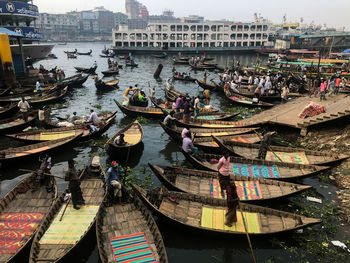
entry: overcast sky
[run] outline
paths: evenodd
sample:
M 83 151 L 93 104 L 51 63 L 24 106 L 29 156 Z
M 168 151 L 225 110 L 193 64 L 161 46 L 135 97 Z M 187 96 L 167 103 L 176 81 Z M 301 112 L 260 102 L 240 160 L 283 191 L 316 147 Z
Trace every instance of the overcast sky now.
M 299 22 L 301 17 L 308 23 L 313 21 L 316 24 L 331 26 L 339 28 L 345 26 L 347 30 L 350 30 L 350 21 L 349 17 L 350 11 L 350 0 L 242 0 L 170 0 L 140 0 L 140 2 L 146 5 L 151 15 L 158 14 L 167 9 L 171 9 L 175 12 L 175 16 L 180 17 L 186 16 L 192 14 L 204 16 L 207 19 L 226 19 L 245 22 L 249 22 L 253 20 L 253 14 L 256 12 L 276 23 L 281 23 L 284 14 L 287 14 L 287 21 Z M 55 1 L 49 0 L 34 0 L 34 4 L 39 6 L 39 12 L 58 13 L 63 13 L 74 10 L 88 10 L 98 6 L 104 6 L 105 8 L 115 12 L 125 12 L 125 0 L 59 0 Z

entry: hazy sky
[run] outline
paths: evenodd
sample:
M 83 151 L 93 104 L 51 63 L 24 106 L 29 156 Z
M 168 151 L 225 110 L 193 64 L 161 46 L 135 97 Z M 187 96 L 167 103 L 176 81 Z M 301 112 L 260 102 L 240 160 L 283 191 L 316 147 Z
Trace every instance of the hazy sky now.
M 349 17 L 350 11 L 350 0 L 238 0 L 161 0 L 140 0 L 140 2 L 147 6 L 150 14 L 160 14 L 163 10 L 170 9 L 175 12 L 175 16 L 180 17 L 192 14 L 201 15 L 208 19 L 225 19 L 248 22 L 253 20 L 253 14 L 256 12 L 276 23 L 280 23 L 284 14 L 287 14 L 287 21 L 300 21 L 301 16 L 307 24 L 313 21 L 316 24 L 325 24 L 339 28 L 344 26 L 350 31 L 350 21 Z M 57 13 L 63 13 L 74 10 L 88 10 L 98 6 L 104 6 L 105 8 L 115 12 L 125 12 L 125 0 L 59 0 L 55 1 L 49 0 L 34 0 L 34 4 L 38 5 L 40 12 Z

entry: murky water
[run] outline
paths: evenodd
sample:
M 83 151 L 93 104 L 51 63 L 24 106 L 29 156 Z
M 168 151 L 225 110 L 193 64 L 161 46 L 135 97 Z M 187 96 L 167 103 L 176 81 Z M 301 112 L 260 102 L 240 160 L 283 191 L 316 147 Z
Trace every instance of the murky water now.
M 118 109 L 113 99 L 122 100 L 122 95 L 126 87 L 137 84 L 148 92 L 148 85 L 156 87 L 156 96 L 164 98 L 162 87 L 165 81 L 170 77 L 173 66 L 171 58 L 161 59 L 138 55 L 134 58 L 139 65 L 138 69 L 125 68 L 120 71 L 120 88 L 103 94 L 96 91 L 92 77 L 87 80 L 83 87 L 73 89 L 66 98 L 63 108 L 53 110 L 53 114 L 63 117 L 75 111 L 80 115 L 89 115 L 89 109 L 94 108 L 98 113 L 100 106 L 102 111 L 112 111 Z M 224 238 L 216 236 L 208 236 L 197 233 L 188 232 L 163 222 L 159 222 L 159 226 L 163 235 L 170 263 L 197 262 L 252 262 L 246 239 L 236 237 Z M 160 165 L 185 164 L 184 158 L 179 149 L 179 145 L 171 140 L 168 135 L 164 133 L 157 120 L 153 120 L 149 123 L 143 124 L 145 135 L 143 141 L 145 147 L 141 156 L 130 156 L 131 165 L 136 169 L 140 169 L 150 162 Z M 56 45 L 53 52 L 59 59 L 40 61 L 36 66 L 40 64 L 49 69 L 56 66 L 63 69 L 67 77 L 76 74 L 74 66 L 90 67 L 96 60 L 98 65 L 97 72 L 101 78 L 100 72 L 107 69 L 107 59 L 99 56 L 105 44 L 101 43 L 72 43 L 65 46 Z M 56 153 L 52 157 L 53 164 L 52 173 L 62 176 L 67 166 L 66 162 L 69 158 L 73 158 L 79 162 L 78 166 L 82 167 L 88 162 L 91 155 L 102 150 L 95 147 L 91 147 L 92 143 L 88 142 L 79 144 L 72 148 Z M 252 239 L 252 241 L 258 262 L 264 262 L 273 257 L 278 262 L 294 262 L 295 258 L 288 252 L 272 245 L 271 238 Z M 0 170 L 1 197 L 25 176 L 17 168 L 36 169 L 39 163 L 33 162 L 20 164 Z M 326 184 L 327 188 L 319 188 L 320 182 L 316 177 L 303 180 L 301 183 L 309 184 L 315 187 L 315 191 L 327 201 L 336 199 L 335 187 Z M 95 238 L 92 234 L 88 241 L 89 245 L 83 250 L 84 256 L 78 255 L 74 262 L 98 262 L 98 255 Z M 133 120 L 124 116 L 119 110 L 117 115 L 116 122 L 106 133 L 109 137 L 116 133 L 119 129 Z M 194 83 L 175 82 L 175 87 L 194 96 L 203 90 Z M 92 56 L 80 56 L 76 59 L 68 59 L 63 50 L 74 50 L 76 47 L 81 53 L 93 49 Z M 215 92 L 212 97 L 212 103 L 214 107 L 221 108 L 230 106 Z M 249 65 L 255 62 L 257 56 L 253 55 L 234 56 L 240 60 L 242 65 Z M 165 65 L 161 74 L 162 81 L 156 81 L 152 76 L 159 62 Z M 216 61 L 222 66 L 229 65 L 234 57 L 222 56 L 216 56 Z M 0 141 L 1 149 L 20 144 L 1 137 Z M 288 206 L 288 199 L 283 203 L 272 204 L 273 207 L 282 208 Z M 190 70 L 187 66 L 176 65 L 176 69 L 181 72 Z M 66 186 L 65 181 L 57 181 L 61 193 Z M 152 173 L 152 180 L 156 186 L 160 184 L 157 179 Z M 194 77 L 202 78 L 202 73 L 191 72 Z M 104 153 L 102 160 L 104 165 L 109 161 Z M 214 73 L 210 73 L 209 79 L 218 79 Z M 288 234 L 278 240 L 285 241 L 289 239 Z M 124 64 L 124 60 L 120 60 L 120 64 Z M 151 173 L 147 167 L 146 172 Z M 315 259 L 310 258 L 310 263 Z

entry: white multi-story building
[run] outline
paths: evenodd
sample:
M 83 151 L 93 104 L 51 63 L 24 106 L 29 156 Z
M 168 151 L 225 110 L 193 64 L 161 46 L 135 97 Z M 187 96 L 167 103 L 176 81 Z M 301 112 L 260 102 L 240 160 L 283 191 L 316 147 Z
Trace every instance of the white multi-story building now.
M 112 32 L 113 45 L 116 50 L 139 51 L 155 50 L 159 49 L 171 51 L 195 51 L 199 50 L 208 51 L 219 51 L 242 50 L 256 49 L 262 47 L 268 42 L 270 31 L 269 23 L 265 21 L 258 21 L 251 23 L 239 23 L 224 21 L 215 22 L 213 21 L 204 21 L 206 22 L 178 23 L 150 23 L 145 30 L 129 30 L 127 26 L 120 26 Z

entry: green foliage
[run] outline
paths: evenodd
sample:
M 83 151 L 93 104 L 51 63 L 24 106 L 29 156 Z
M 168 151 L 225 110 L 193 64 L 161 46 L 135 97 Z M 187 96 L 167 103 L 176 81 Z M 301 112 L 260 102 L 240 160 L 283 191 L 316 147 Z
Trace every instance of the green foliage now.
M 150 188 L 153 184 L 151 180 L 151 174 L 150 172 L 146 173 L 146 167 L 144 166 L 137 170 L 133 169 L 129 167 L 127 167 L 124 175 L 121 179 L 123 184 L 127 189 L 131 189 L 131 184 L 133 183 L 141 187 L 146 189 Z
M 138 116 L 140 117 L 137 117 L 137 121 L 141 124 L 146 124 L 151 122 L 152 121 L 142 116 Z

